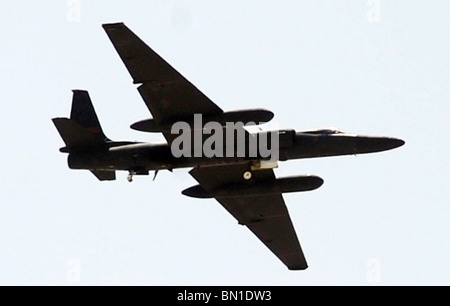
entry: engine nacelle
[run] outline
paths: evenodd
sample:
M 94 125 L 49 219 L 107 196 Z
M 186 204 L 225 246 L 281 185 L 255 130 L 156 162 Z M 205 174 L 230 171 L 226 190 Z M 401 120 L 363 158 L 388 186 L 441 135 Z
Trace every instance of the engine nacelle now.
M 198 185 L 194 186 L 183 191 L 182 194 L 190 197 L 199 198 L 227 198 L 266 195 L 310 191 L 317 189 L 322 186 L 324 181 L 320 177 L 314 176 L 297 176 L 295 177 L 289 177 L 266 181 L 258 182 L 254 184 L 245 184 L 245 183 L 222 186 L 213 190 L 209 191 L 204 190 L 202 186 Z
M 269 122 L 275 116 L 271 111 L 263 109 L 252 109 L 248 110 L 241 110 L 226 112 L 216 115 L 212 115 L 208 116 L 206 115 L 202 117 L 203 124 L 210 122 L 219 122 L 222 126 L 226 126 L 227 122 L 231 123 L 242 122 L 246 125 L 253 123 L 254 124 L 260 124 Z M 170 131 L 172 126 L 176 122 L 171 122 L 164 124 L 159 124 L 152 119 L 147 119 L 134 123 L 131 128 L 139 131 L 148 132 L 166 132 Z M 178 120 L 186 122 L 191 125 L 194 121 L 193 118 L 185 118 Z

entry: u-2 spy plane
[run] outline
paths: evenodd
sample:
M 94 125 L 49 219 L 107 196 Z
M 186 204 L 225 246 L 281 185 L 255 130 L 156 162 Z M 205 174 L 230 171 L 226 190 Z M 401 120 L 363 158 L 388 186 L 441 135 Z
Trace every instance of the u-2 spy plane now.
M 219 143 L 225 136 L 217 136 L 213 149 L 216 155 L 196 154 L 191 155 L 174 153 L 173 146 L 180 136 L 180 128 L 176 134 L 173 128 L 179 121 L 192 130 L 188 136 L 196 134 L 198 129 L 203 131 L 210 122 L 215 122 L 216 130 L 227 133 L 230 123 L 240 122 L 244 124 L 269 122 L 273 117 L 273 113 L 263 109 L 255 109 L 226 112 L 214 103 L 170 65 L 122 23 L 102 25 L 129 72 L 153 118 L 144 120 L 131 125 L 132 130 L 162 133 L 167 143 L 148 143 L 110 140 L 103 132 L 88 93 L 82 90 L 74 90 L 70 118 L 53 118 L 54 123 L 66 145 L 60 152 L 69 153 L 68 160 L 69 169 L 88 169 L 101 181 L 116 180 L 116 170 L 129 171 L 128 180 L 132 181 L 134 175 L 148 175 L 150 171 L 169 170 L 180 168 L 193 168 L 189 173 L 200 183 L 183 191 L 184 195 L 196 198 L 215 198 L 242 225 L 246 226 L 291 270 L 303 270 L 308 267 L 283 198 L 282 193 L 316 190 L 324 183 L 318 176 L 299 176 L 276 178 L 273 169 L 277 167 L 277 162 L 295 159 L 358 154 L 384 151 L 402 146 L 404 141 L 396 138 L 359 136 L 332 129 L 298 132 L 291 130 L 279 130 L 270 132 L 277 143 L 269 143 L 275 150 L 276 160 L 251 149 L 258 145 L 258 140 L 251 142 L 255 135 L 260 136 L 267 132 L 248 133 L 242 126 L 237 126 L 236 131 L 245 131 L 243 143 L 247 148 L 234 155 L 239 148 L 230 150 L 230 143 Z M 178 146 L 183 152 L 196 151 L 192 138 L 187 137 L 187 143 Z M 200 114 L 206 124 L 196 128 L 194 123 Z M 202 133 L 200 148 L 209 140 L 204 138 L 208 133 Z M 232 145 L 237 144 L 233 137 Z

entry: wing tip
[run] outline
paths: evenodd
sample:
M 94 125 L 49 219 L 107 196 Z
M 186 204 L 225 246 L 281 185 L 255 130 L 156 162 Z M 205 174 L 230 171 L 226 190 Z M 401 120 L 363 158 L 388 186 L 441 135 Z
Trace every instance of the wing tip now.
M 72 92 L 75 93 L 86 93 L 89 91 L 82 89 L 72 89 Z
M 122 22 L 117 22 L 115 23 L 108 23 L 102 24 L 102 27 L 106 30 L 120 28 L 125 26 L 126 25 Z
M 306 263 L 301 265 L 288 266 L 288 269 L 291 271 L 302 271 L 308 269 L 308 265 Z

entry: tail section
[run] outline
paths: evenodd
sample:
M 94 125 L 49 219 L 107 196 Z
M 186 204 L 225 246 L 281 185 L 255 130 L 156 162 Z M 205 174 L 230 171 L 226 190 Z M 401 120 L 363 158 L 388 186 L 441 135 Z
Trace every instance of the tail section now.
M 70 118 L 54 118 L 52 120 L 66 145 L 61 151 L 62 152 L 77 154 L 77 152 L 83 152 L 92 150 L 94 152 L 107 146 L 113 144 L 104 134 L 89 95 L 87 91 L 79 90 L 74 90 L 71 113 Z M 101 181 L 110 181 L 116 179 L 115 170 L 93 169 L 87 168 Z
M 54 118 L 53 121 L 67 147 L 61 150 L 68 152 L 72 150 L 94 146 L 98 146 L 110 141 L 103 132 L 91 100 L 87 91 L 78 90 L 74 90 L 71 113 L 70 119 L 66 118 Z

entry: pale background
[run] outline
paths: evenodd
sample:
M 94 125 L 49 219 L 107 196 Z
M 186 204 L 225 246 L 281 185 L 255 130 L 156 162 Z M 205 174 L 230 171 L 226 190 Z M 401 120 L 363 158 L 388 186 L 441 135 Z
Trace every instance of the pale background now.
M 1 46 L 0 179 L 0 285 L 31 284 L 89 285 L 93 284 L 148 285 L 367 285 L 450 284 L 449 205 L 448 177 L 449 173 L 450 3 L 444 0 L 426 1 L 411 0 L 381 1 L 352 0 L 286 1 L 48 1 L 3 1 L 0 12 Z M 289 194 L 285 198 L 310 267 L 304 272 L 290 272 L 246 229 L 213 200 L 195 200 L 180 195 L 181 190 L 197 183 L 183 170 L 160 173 L 155 183 L 148 177 L 138 177 L 132 185 L 126 181 L 126 173 L 119 173 L 117 182 L 100 183 L 89 172 L 68 170 L 65 155 L 57 151 L 63 144 L 50 118 L 69 115 L 72 88 L 89 90 L 105 133 L 114 140 L 161 140 L 160 135 L 140 133 L 129 129 L 130 124 L 150 116 L 129 75 L 101 27 L 101 23 L 123 21 L 144 40 L 224 110 L 263 107 L 275 112 L 275 121 L 285 128 L 305 129 L 335 126 L 354 133 L 398 137 L 406 140 L 406 146 L 393 151 L 365 156 L 291 161 L 280 165 L 276 175 L 317 174 L 325 179 L 324 187 L 314 192 Z

